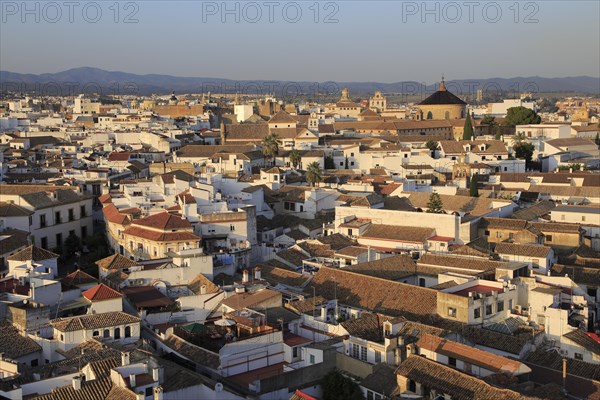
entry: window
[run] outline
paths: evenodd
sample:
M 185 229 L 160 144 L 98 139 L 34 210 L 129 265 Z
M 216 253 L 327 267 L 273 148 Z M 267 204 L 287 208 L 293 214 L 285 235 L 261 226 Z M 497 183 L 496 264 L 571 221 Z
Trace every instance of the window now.
M 365 346 L 361 346 L 360 359 L 363 361 L 367 361 L 367 348 Z
M 490 235 L 490 231 L 489 230 L 485 230 L 484 234 L 485 236 L 489 236 Z
M 352 352 L 351 356 L 354 358 L 358 359 L 359 357 L 360 346 L 356 344 L 352 344 Z
M 552 235 L 546 235 L 545 238 L 547 242 L 552 242 Z
M 581 219 L 581 221 L 586 221 L 586 216 L 582 216 Z
M 110 331 L 107 329 L 105 329 L 103 333 L 103 337 L 105 338 L 109 338 L 110 336 Z
M 87 228 L 86 226 L 82 226 L 81 229 L 81 237 L 82 239 L 87 237 Z
M 75 209 L 71 208 L 68 211 L 68 215 L 69 221 L 74 221 L 75 217 L 74 210 Z
M 292 350 L 292 357 L 294 358 L 298 357 L 298 347 L 293 347 Z
M 55 214 L 55 224 L 60 224 L 61 222 L 61 215 L 59 211 L 56 211 Z
M 373 392 L 369 390 L 367 390 L 367 400 L 374 400 L 374 392 Z
M 456 358 L 450 357 L 449 356 L 448 365 L 452 367 L 456 367 L 457 362 Z
M 48 248 L 47 237 L 42 237 L 41 240 L 41 247 L 45 249 L 47 249 Z
M 120 339 L 120 328 L 115 328 L 114 333 L 114 339 Z
M 344 162 L 340 162 L 340 166 L 344 166 Z
M 31 360 L 31 367 L 37 367 L 38 365 L 38 359 L 35 359 Z
M 353 232 L 352 229 L 348 229 L 348 236 L 352 236 Z
M 56 245 L 57 247 L 61 245 L 62 243 L 62 234 L 60 233 L 58 234 L 56 234 Z
M 412 380 L 409 380 L 408 383 L 408 391 L 415 393 L 416 393 L 416 382 Z
M 380 351 L 375 351 L 375 363 L 381 363 L 382 360 L 381 353 Z
M 504 310 L 504 301 L 498 301 L 497 304 L 497 312 L 505 311 Z
M 153 396 L 153 388 L 152 386 L 145 389 L 145 396 L 148 397 Z
M 449 307 L 448 310 L 448 316 L 452 317 L 456 317 L 457 309 L 455 308 Z
M 492 306 L 493 305 L 489 304 L 485 306 L 485 313 L 486 317 L 487 315 L 491 315 L 493 313 L 492 308 Z
M 583 360 L 583 355 L 580 353 L 574 353 L 574 358 L 577 360 Z
M 234 225 L 230 225 L 230 231 L 235 231 L 235 226 Z
M 538 259 L 532 259 L 532 267 L 536 269 L 539 269 L 540 265 L 540 260 Z
M 424 287 L 426 286 L 426 282 L 425 278 L 419 278 L 419 285 L 420 287 Z
M 40 216 L 40 227 L 45 227 L 46 225 L 46 216 L 47 215 L 43 214 L 41 215 Z
M 351 167 L 352 166 L 356 165 L 355 164 L 354 161 L 350 162 Z
M 352 151 L 350 155 L 352 157 L 354 157 L 354 153 Z
M 80 207 L 80 218 L 82 218 L 86 216 L 86 209 L 84 205 L 83 205 L 81 206 Z
M 95 330 L 97 331 L 93 331 L 93 336 L 96 337 L 94 336 L 99 336 L 99 331 Z
M 481 311 L 479 307 L 478 307 L 474 309 L 474 319 L 479 319 L 481 316 Z
M 311 364 L 315 364 L 315 356 L 311 354 L 309 358 L 310 365 Z
M 127 338 L 131 337 L 131 328 L 130 326 L 126 326 L 125 329 L 125 338 Z

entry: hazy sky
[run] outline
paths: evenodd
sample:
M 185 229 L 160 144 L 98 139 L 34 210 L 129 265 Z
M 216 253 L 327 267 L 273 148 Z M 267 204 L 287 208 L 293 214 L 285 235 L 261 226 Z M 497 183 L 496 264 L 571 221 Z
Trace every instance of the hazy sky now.
M 527 76 L 538 75 L 548 77 L 587 75 L 600 76 L 600 1 L 547 1 L 527 2 L 501 1 L 416 2 L 404 1 L 342 1 L 332 2 L 298 1 L 217 2 L 189 1 L 148 1 L 120 2 L 118 16 L 113 1 L 79 2 L 71 9 L 62 0 L 55 2 L 27 2 L 29 14 L 21 2 L 2 0 L 1 5 L 0 44 L 0 70 L 25 73 L 57 72 L 75 67 L 86 66 L 144 74 L 149 73 L 241 79 L 368 81 L 391 82 L 405 80 L 436 82 L 442 73 L 449 79 Z

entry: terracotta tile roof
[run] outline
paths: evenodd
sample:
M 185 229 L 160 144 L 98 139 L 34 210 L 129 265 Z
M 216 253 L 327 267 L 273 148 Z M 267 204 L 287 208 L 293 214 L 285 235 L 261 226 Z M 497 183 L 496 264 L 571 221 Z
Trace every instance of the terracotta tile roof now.
M 357 318 L 352 318 L 342 322 L 341 324 L 351 336 L 373 342 L 380 343 L 384 341 L 383 323 L 386 321 L 395 319 L 393 317 L 389 317 L 382 314 L 374 313 L 370 313 L 363 313 Z
M 360 238 L 373 238 L 407 242 L 420 243 L 424 242 L 435 233 L 435 230 L 431 228 L 426 228 L 378 224 L 373 224 L 364 231 Z
M 109 312 L 105 313 L 87 315 L 65 318 L 60 318 L 49 321 L 52 327 L 62 332 L 68 332 L 80 330 L 98 329 L 106 327 L 128 324 L 139 323 L 141 319 L 132 315 L 122 312 Z
M 443 355 L 464 361 L 474 365 L 477 365 L 489 371 L 515 374 L 522 373 L 527 371 L 523 369 L 524 365 L 518 361 L 510 359 L 485 351 L 437 336 L 423 333 L 417 342 L 418 347 L 424 349 Z
M 558 352 L 548 348 L 538 347 L 535 351 L 531 352 L 524 361 L 529 364 L 533 364 L 554 370 L 562 372 L 563 366 L 563 357 Z M 595 364 L 573 359 L 574 358 L 566 358 L 567 366 L 567 370 L 569 374 L 593 380 L 600 382 L 600 364 Z
M 584 348 L 589 351 L 597 355 L 600 355 L 600 337 L 590 332 L 585 332 L 579 329 L 577 329 L 562 336 L 571 340 Z
M 506 254 L 522 256 L 529 257 L 546 258 L 551 250 L 551 248 L 543 245 L 523 244 L 502 242 L 496 244 L 495 249 L 496 254 Z
M 165 307 L 174 304 L 174 301 L 164 295 L 154 286 L 139 286 L 135 287 L 123 288 L 123 293 L 132 303 L 137 308 L 144 308 Z
M 19 251 L 8 258 L 8 260 L 21 261 L 30 261 L 28 260 L 37 261 L 41 261 L 56 258 L 60 256 L 52 252 L 36 246 L 35 245 L 31 245 L 22 250 Z
M 154 231 L 140 227 L 135 227 L 133 226 L 128 228 L 124 231 L 124 235 L 129 235 L 138 237 L 154 241 L 163 242 L 170 242 L 179 241 L 177 242 L 191 241 L 196 242 L 200 240 L 200 237 L 190 232 L 160 232 Z M 173 217 L 178 219 L 180 217 Z
M 117 298 L 121 298 L 122 294 L 115 290 L 102 283 L 101 283 L 81 293 L 86 298 L 91 301 L 99 301 L 112 299 Z
M 249 307 L 252 307 L 265 301 L 273 299 L 277 297 L 281 298 L 281 294 L 282 293 L 267 289 L 264 289 L 259 291 L 251 293 L 252 292 L 247 292 L 239 294 L 235 294 L 222 301 L 222 304 L 234 309 L 237 310 Z
M 127 214 L 120 213 L 116 206 L 112 203 L 104 203 L 108 204 L 103 207 L 102 211 L 105 217 L 109 222 L 117 224 L 124 225 L 129 224 L 130 218 Z
M 31 211 L 13 203 L 3 202 L 0 201 L 0 217 L 6 217 L 25 216 L 33 215 L 33 211 Z
M 452 140 L 443 140 L 439 142 L 440 146 L 444 153 L 449 154 L 462 154 L 467 153 L 465 150 L 465 145 L 470 145 L 470 152 L 476 154 L 508 154 L 508 150 L 503 142 L 499 140 L 482 140 L 470 141 L 462 140 L 458 141 Z M 485 145 L 485 149 L 481 150 L 479 145 Z
M 282 110 L 270 118 L 269 123 L 281 123 L 292 124 L 298 122 L 295 118 L 285 111 L 283 110 Z
M 489 260 L 470 257 L 464 257 L 452 255 L 431 254 L 424 254 L 418 262 L 419 265 L 427 265 L 439 267 L 462 269 L 470 270 L 483 271 L 494 270 L 499 267 L 505 266 L 506 262 L 502 262 Z
M 202 274 L 198 274 L 188 285 L 188 288 L 197 294 L 200 294 L 201 288 L 204 285 L 206 288 L 206 294 L 212 294 L 217 293 L 221 290 L 219 287 Z
M 171 334 L 162 342 L 168 347 L 182 356 L 193 362 L 216 370 L 220 365 L 220 360 L 219 355 L 210 351 L 190 343 L 176 335 Z
M 3 231 L 0 236 L 5 238 L 0 239 L 0 255 L 4 255 L 20 249 L 25 247 L 29 244 L 28 240 L 29 232 L 27 232 L 15 229 L 8 229 Z
M 189 157 L 210 158 L 214 154 L 220 152 L 239 153 L 243 153 L 247 151 L 251 151 L 255 149 L 253 145 L 188 145 L 181 148 L 176 154 L 180 157 Z M 241 126 L 250 126 L 248 125 L 238 125 Z
M 385 394 L 386 398 L 392 398 L 396 399 L 399 394 L 399 390 L 394 366 L 383 363 L 373 366 L 373 372 L 360 381 L 360 386 L 377 393 Z
M 130 152 L 111 152 L 108 157 L 108 161 L 128 161 L 131 154 Z
M 439 194 L 443 204 L 443 209 L 449 212 L 462 212 L 477 216 L 484 215 L 499 207 L 501 202 L 504 207 L 513 203 L 511 201 L 501 200 L 482 197 L 475 197 L 455 195 L 449 195 Z M 427 209 L 427 205 L 429 201 L 430 193 L 415 192 L 411 192 L 408 197 L 412 205 L 416 208 Z
M 97 283 L 97 279 L 94 277 L 81 270 L 77 269 L 77 270 L 71 273 L 64 277 L 61 281 L 66 284 L 73 285 L 81 285 L 93 283 Z
M 112 203 L 112 200 L 111 195 L 107 193 L 108 194 L 104 194 L 98 197 L 98 201 L 104 204 L 105 203 Z
M 96 260 L 96 265 L 100 268 L 107 270 L 117 270 L 126 269 L 135 266 L 139 266 L 139 263 L 128 258 L 118 253 L 117 253 L 97 261 Z
M 342 268 L 345 270 L 357 273 L 394 281 L 397 281 L 406 277 L 417 273 L 417 266 L 414 260 L 410 257 L 406 255 L 398 255 L 396 256 L 388 257 L 364 263 L 349 266 Z
M 265 264 L 261 264 L 261 277 L 272 285 L 276 285 L 279 283 L 289 286 L 295 287 L 302 288 L 307 284 L 310 279 L 310 276 L 305 275 L 294 272 L 287 269 L 273 267 Z
M 418 317 L 437 313 L 437 292 L 426 288 L 395 282 L 339 269 L 327 268 L 321 268 L 315 275 L 310 285 L 305 290 L 312 293 L 311 287 L 315 288 L 317 294 L 332 300 L 336 294 L 340 303 L 367 310 L 384 313 L 391 316 L 409 315 Z M 380 295 L 385 292 L 385 296 Z
M 582 229 L 580 224 L 572 224 L 552 222 L 532 222 L 531 225 L 536 228 L 540 231 L 545 233 L 546 232 L 569 233 L 579 233 Z
M 554 276 L 562 276 L 564 277 L 567 273 L 576 283 L 585 285 L 596 286 L 600 281 L 600 268 L 588 268 L 580 266 L 575 266 L 558 264 L 554 264 L 551 268 L 551 274 Z
M 190 223 L 187 219 L 182 219 L 182 218 L 166 212 L 162 212 L 155 214 L 133 221 L 131 225 L 134 225 L 156 229 L 160 229 L 166 231 L 176 229 L 189 229 L 192 227 Z
M 41 352 L 42 348 L 33 340 L 26 336 L 21 335 L 17 328 L 7 321 L 0 321 L 0 337 L 2 338 L 0 341 L 0 353 L 4 353 L 4 356 L 10 359 L 16 359 L 35 352 Z
M 554 202 L 549 200 L 543 200 L 538 203 L 526 208 L 520 209 L 514 212 L 511 218 L 527 220 L 530 221 L 548 214 L 552 209 L 556 206 Z
M 478 378 L 465 374 L 454 369 L 435 362 L 423 357 L 412 355 L 402 363 L 397 370 L 397 374 L 424 385 L 438 392 L 450 395 L 453 399 L 462 400 L 495 400 L 499 399 L 508 400 L 523 400 L 528 398 L 519 393 L 511 390 L 497 388 L 486 383 Z

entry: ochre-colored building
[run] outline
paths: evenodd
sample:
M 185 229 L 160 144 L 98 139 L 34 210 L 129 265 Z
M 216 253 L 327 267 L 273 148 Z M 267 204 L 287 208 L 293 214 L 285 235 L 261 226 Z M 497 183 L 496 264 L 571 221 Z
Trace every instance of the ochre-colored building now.
M 458 97 L 446 89 L 443 77 L 440 85 L 439 90 L 434 93 L 417 105 L 418 110 L 417 119 L 458 119 L 466 117 L 466 103 Z

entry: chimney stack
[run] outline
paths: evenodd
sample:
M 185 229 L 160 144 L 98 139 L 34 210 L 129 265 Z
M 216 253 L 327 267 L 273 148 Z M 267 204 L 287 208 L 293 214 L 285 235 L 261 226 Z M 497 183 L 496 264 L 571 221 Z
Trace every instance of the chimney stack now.
M 72 378 L 72 385 L 73 389 L 78 390 L 80 390 L 81 389 L 82 377 L 81 375 L 77 375 Z
M 243 284 L 247 284 L 249 281 L 249 273 L 247 269 L 244 269 L 243 271 L 243 275 L 242 282 Z
M 261 280 L 261 269 L 258 265 L 254 270 L 254 279 L 257 280 Z
M 129 365 L 130 361 L 130 356 L 129 352 L 122 352 L 122 366 L 125 366 Z
M 136 378 L 135 374 L 130 374 L 129 377 L 130 384 L 130 388 L 132 388 L 132 389 L 136 387 Z
M 152 369 L 152 377 L 154 382 L 159 382 L 160 384 L 160 368 L 156 367 Z

